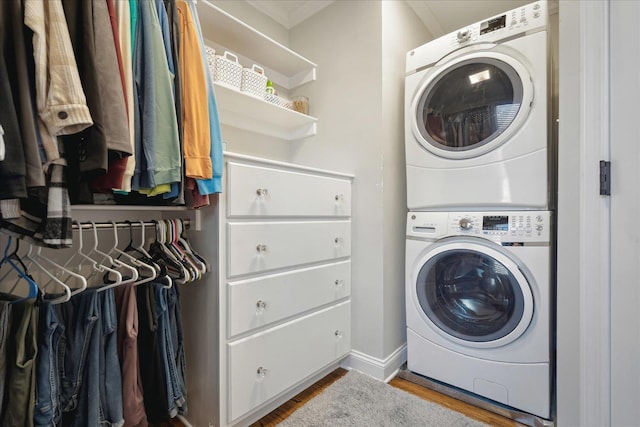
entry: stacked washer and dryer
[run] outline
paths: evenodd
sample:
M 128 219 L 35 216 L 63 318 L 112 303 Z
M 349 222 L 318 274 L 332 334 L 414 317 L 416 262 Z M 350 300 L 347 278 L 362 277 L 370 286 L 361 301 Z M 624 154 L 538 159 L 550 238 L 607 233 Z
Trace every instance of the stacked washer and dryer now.
M 551 418 L 552 375 L 553 235 L 554 151 L 550 142 L 549 121 L 548 13 L 545 1 L 539 1 L 481 21 L 442 37 L 409 52 L 406 60 L 405 127 L 408 216 L 407 222 L 406 263 L 407 366 L 410 371 L 453 389 L 547 420 Z

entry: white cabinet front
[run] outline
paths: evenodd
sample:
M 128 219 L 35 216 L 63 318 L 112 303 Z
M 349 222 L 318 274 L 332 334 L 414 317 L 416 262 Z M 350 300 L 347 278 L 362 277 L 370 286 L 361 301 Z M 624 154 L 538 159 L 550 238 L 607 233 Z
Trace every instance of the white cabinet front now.
M 341 262 L 318 266 L 228 283 L 228 294 L 229 307 L 233 308 L 229 313 L 229 336 L 233 336 L 250 331 L 307 311 L 346 297 L 350 295 L 350 260 Z
M 289 222 L 228 222 L 227 226 L 228 248 L 227 255 L 228 277 L 265 271 L 292 266 L 331 260 L 350 256 L 351 250 L 351 240 L 350 221 L 311 221 Z
M 228 191 L 228 217 L 259 216 L 297 216 L 301 217 L 316 216 L 351 216 L 351 182 L 348 180 L 278 169 L 228 162 L 227 167 Z
M 350 349 L 350 302 L 343 303 L 235 342 L 228 344 L 229 382 L 230 410 L 228 422 L 232 422 L 287 389 L 294 386 L 327 365 L 347 354 Z

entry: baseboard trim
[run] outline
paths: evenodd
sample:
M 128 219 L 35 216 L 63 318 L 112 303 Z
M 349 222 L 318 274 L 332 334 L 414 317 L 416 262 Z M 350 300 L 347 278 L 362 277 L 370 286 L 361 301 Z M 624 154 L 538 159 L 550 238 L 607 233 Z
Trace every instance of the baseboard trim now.
M 387 382 L 392 379 L 407 360 L 407 348 L 405 343 L 399 347 L 390 355 L 384 359 L 380 359 L 352 349 L 350 355 L 340 365 L 346 369 L 354 369 L 382 381 Z

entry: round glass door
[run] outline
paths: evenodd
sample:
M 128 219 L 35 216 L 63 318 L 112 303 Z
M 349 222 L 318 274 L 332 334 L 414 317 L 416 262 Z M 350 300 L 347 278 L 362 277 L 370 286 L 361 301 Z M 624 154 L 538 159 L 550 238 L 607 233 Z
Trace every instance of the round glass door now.
M 486 53 L 481 55 L 476 53 L 436 68 L 423 85 L 415 102 L 415 125 L 414 132 L 424 146 L 429 150 L 444 157 L 459 158 L 467 158 L 489 151 L 502 143 L 518 126 L 527 116 L 533 93 L 532 87 L 525 68 L 518 62 L 508 56 L 494 53 Z
M 417 274 L 416 289 L 418 303 L 428 318 L 445 336 L 454 338 L 466 343 L 497 343 L 504 344 L 518 338 L 531 321 L 533 300 L 528 283 L 515 264 L 500 252 L 490 253 L 485 250 L 477 250 L 467 244 L 456 248 L 444 249 L 431 254 Z

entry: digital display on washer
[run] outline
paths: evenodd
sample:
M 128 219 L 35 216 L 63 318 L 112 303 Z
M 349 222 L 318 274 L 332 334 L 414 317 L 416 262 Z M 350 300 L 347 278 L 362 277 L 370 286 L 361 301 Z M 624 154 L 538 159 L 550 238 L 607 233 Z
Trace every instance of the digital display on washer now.
M 480 35 L 484 34 L 506 27 L 506 15 L 502 15 L 483 22 L 480 25 Z
M 483 216 L 483 221 L 482 226 L 483 230 L 488 231 L 508 231 L 508 223 L 509 217 L 505 215 L 494 215 L 490 216 Z

